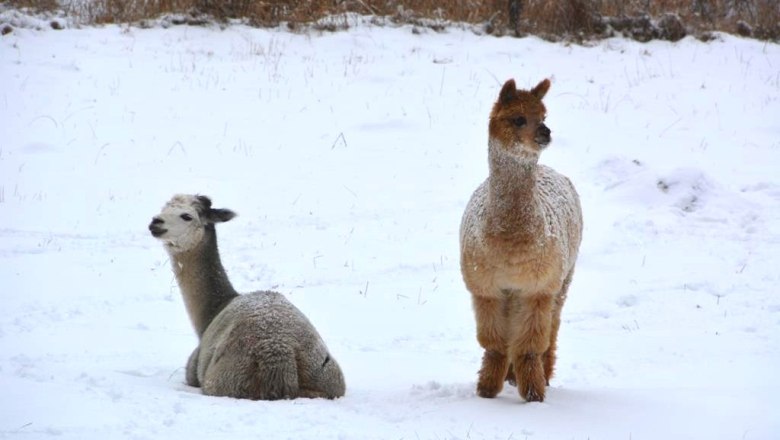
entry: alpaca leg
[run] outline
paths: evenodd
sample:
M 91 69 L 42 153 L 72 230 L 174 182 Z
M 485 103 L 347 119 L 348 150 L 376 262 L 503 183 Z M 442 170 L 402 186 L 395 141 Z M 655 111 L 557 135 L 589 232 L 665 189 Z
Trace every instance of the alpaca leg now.
M 477 386 L 477 393 L 480 397 L 489 398 L 495 397 L 502 389 L 508 367 L 507 354 L 496 351 L 486 349 L 483 355 L 482 366 L 479 372 L 479 378 Z
M 546 381 L 542 356 L 548 350 L 551 331 L 551 315 L 553 304 L 553 296 L 545 294 L 539 294 L 529 297 L 519 297 L 515 298 L 516 305 L 513 309 L 512 324 L 512 332 L 513 338 L 510 344 L 510 353 L 512 361 L 520 395 L 527 401 L 544 401 Z
M 559 294 L 556 297 L 553 306 L 550 339 L 550 343 L 548 348 L 544 355 L 543 359 L 546 382 L 549 386 L 550 380 L 554 373 L 554 369 L 556 361 L 557 339 L 561 321 L 560 319 L 562 308 L 565 302 L 567 296 L 567 292 L 572 279 L 573 268 L 565 279 Z
M 477 393 L 480 397 L 493 398 L 501 391 L 508 369 L 507 349 L 506 340 L 504 336 L 506 323 L 505 314 L 505 300 L 501 298 L 489 298 L 473 296 L 473 306 L 475 313 L 477 325 L 477 337 L 480 344 L 485 350 L 482 361 L 482 366 L 479 372 L 479 378 L 477 386 Z
M 560 324 L 560 316 L 562 305 L 556 300 L 555 305 L 554 303 L 551 319 L 551 327 L 549 345 L 543 356 L 543 361 L 545 380 L 546 385 L 549 385 L 554 372 L 555 363 L 557 358 L 556 354 L 557 346 L 557 337 Z
M 200 387 L 200 383 L 198 379 L 197 372 L 198 363 L 200 351 L 200 346 L 198 346 L 192 353 L 189 358 L 187 363 L 186 370 L 186 381 L 187 385 L 194 387 Z
M 297 397 L 299 392 L 298 374 L 295 354 L 291 347 L 281 343 L 265 343 L 252 346 L 255 337 L 243 337 L 229 341 L 226 345 L 218 347 L 214 350 L 203 376 L 202 390 L 206 395 L 225 396 L 255 400 L 270 400 L 289 399 Z
M 250 351 L 251 355 L 245 359 L 256 367 L 251 378 L 246 378 L 253 383 L 253 399 L 268 400 L 290 399 L 298 397 L 300 393 L 298 366 L 295 352 L 291 346 L 281 342 L 274 341 L 265 344 L 257 349 Z

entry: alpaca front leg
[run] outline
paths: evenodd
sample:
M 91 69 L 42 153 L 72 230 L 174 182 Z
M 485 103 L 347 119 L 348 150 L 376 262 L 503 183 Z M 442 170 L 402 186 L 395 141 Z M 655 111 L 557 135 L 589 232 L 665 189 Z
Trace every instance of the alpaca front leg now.
M 480 344 L 485 350 L 482 361 L 477 387 L 477 393 L 480 397 L 493 398 L 501 391 L 508 369 L 507 347 L 504 335 L 506 325 L 504 311 L 504 299 L 499 299 L 473 296 L 473 304 L 477 325 L 477 338 Z
M 515 375 L 517 379 L 517 385 L 519 393 L 526 401 L 533 402 L 542 402 L 545 397 L 546 380 L 544 374 L 544 368 L 541 357 L 534 353 L 528 353 L 520 357 L 516 357 L 514 362 L 515 370 Z
M 512 331 L 513 337 L 510 347 L 511 360 L 513 365 L 519 393 L 526 401 L 544 401 L 547 382 L 543 360 L 543 355 L 548 351 L 552 326 L 551 314 L 553 305 L 552 295 L 541 295 L 517 299 L 518 303 L 513 312 L 512 321 Z
M 483 355 L 482 366 L 479 372 L 479 378 L 477 386 L 477 393 L 480 397 L 487 398 L 493 398 L 502 390 L 504 380 L 506 376 L 509 365 L 507 355 L 493 350 L 486 349 Z

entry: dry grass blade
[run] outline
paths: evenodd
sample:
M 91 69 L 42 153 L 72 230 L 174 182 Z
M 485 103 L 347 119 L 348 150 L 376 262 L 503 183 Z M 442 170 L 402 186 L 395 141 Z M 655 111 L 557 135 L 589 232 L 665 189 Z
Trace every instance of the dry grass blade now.
M 4 3 L 13 8 L 28 8 L 35 11 L 51 11 L 61 9 L 87 23 L 123 23 L 155 18 L 165 14 L 185 14 L 211 17 L 216 20 L 242 19 L 255 26 L 270 27 L 286 24 L 291 28 L 310 26 L 322 30 L 335 30 L 349 27 L 348 19 L 333 19 L 350 13 L 374 16 L 400 24 L 410 24 L 443 31 L 451 22 L 471 24 L 478 32 L 500 35 L 538 35 L 548 39 L 578 41 L 608 37 L 618 33 L 642 41 L 657 39 L 677 40 L 689 34 L 706 39 L 711 31 L 723 31 L 766 40 L 780 41 L 780 1 L 776 0 L 439 0 L 88 0 L 84 1 L 66 0 L 12 0 Z

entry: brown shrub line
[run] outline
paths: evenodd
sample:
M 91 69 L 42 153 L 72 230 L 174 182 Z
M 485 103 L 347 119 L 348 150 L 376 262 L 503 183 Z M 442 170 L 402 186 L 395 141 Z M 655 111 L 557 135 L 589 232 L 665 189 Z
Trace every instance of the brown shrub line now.
M 54 0 L 9 0 L 4 3 L 13 8 L 27 8 L 47 11 L 60 10 L 84 23 L 135 23 L 172 14 L 180 15 L 180 22 L 196 24 L 237 19 L 258 27 L 273 27 L 284 24 L 292 29 L 307 27 L 323 30 L 335 30 L 350 27 L 349 14 L 372 16 L 380 23 L 387 21 L 441 30 L 456 23 L 466 24 L 478 32 L 497 35 L 536 35 L 549 40 L 581 41 L 608 37 L 619 34 L 642 41 L 657 39 L 677 40 L 687 35 L 707 39 L 712 31 L 720 31 L 767 40 L 780 41 L 780 0 L 63 0 L 64 4 Z

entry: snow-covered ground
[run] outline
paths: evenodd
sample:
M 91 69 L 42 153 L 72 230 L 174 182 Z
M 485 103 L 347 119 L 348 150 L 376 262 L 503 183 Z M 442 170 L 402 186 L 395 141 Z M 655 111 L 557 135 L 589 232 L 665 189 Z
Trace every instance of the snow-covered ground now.
M 302 34 L 242 27 L 143 29 L 114 26 L 56 31 L 16 29 L 0 41 L 0 438 L 126 439 L 780 439 L 780 276 L 780 46 L 723 35 L 719 40 L 639 43 L 615 38 L 588 47 L 476 35 L 462 30 L 416 35 L 407 28 L 382 28 L 360 25 L 344 33 Z M 503 81 L 513 76 L 525 88 L 548 76 L 554 80 L 546 101 L 553 142 L 540 160 L 571 177 L 581 195 L 586 225 L 578 267 L 563 315 L 557 371 L 544 403 L 525 404 L 510 386 L 492 401 L 474 395 L 480 356 L 469 299 L 458 269 L 458 227 L 466 200 L 487 174 L 487 116 Z M 220 250 L 234 285 L 241 291 L 274 288 L 286 294 L 317 327 L 345 372 L 348 390 L 342 399 L 257 402 L 204 396 L 184 384 L 183 366 L 196 341 L 165 253 L 145 227 L 166 200 L 175 192 L 203 193 L 240 216 L 220 229 Z

